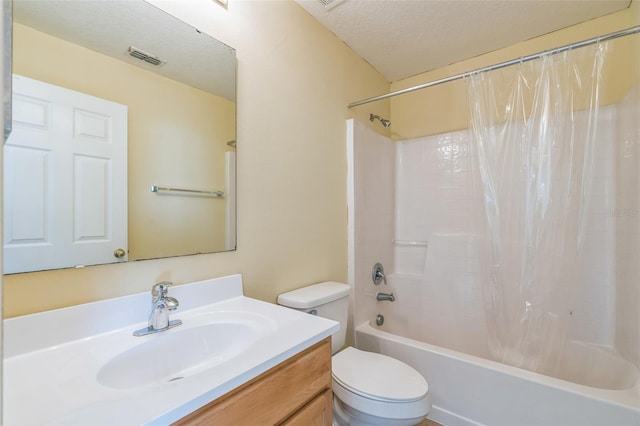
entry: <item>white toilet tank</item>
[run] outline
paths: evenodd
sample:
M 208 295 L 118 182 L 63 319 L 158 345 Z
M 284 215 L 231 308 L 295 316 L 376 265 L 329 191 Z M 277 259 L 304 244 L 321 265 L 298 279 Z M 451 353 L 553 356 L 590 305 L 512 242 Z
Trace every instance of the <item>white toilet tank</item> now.
M 348 297 L 350 290 L 350 286 L 344 283 L 332 282 L 322 282 L 278 295 L 277 304 L 287 307 L 318 315 L 318 316 L 340 322 L 340 329 L 332 335 L 332 353 L 336 353 L 344 345 L 346 334 L 346 330 L 348 315 Z

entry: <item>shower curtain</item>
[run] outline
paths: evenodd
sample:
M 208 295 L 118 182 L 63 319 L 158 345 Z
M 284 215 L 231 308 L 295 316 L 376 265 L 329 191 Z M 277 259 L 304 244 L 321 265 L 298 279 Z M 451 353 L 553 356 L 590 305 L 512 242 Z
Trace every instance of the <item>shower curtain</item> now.
M 598 123 L 601 71 L 607 48 L 605 43 L 593 46 L 551 55 L 496 71 L 475 74 L 467 79 L 473 135 L 472 152 L 474 181 L 479 209 L 477 223 L 483 272 L 481 277 L 489 337 L 489 352 L 495 360 L 553 376 L 559 362 L 567 336 L 572 299 L 575 292 L 587 218 L 594 165 L 594 144 L 598 143 Z

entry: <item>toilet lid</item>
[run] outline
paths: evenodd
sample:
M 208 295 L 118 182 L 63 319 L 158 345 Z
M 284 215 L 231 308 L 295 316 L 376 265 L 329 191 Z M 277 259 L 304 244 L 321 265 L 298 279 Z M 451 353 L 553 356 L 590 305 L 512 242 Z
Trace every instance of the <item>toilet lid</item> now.
M 422 375 L 410 366 L 396 359 L 377 353 L 362 351 L 352 347 L 348 347 L 332 357 L 332 375 L 335 381 L 352 392 L 371 399 L 401 402 L 407 402 L 419 400 L 425 397 L 428 391 L 428 384 Z

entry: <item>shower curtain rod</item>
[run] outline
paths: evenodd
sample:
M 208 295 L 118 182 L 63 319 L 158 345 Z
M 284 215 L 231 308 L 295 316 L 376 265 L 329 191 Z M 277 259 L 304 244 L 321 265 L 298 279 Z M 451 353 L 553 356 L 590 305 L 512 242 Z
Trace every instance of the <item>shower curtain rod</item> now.
M 639 25 L 601 36 L 566 45 L 549 50 L 492 65 L 441 79 L 429 82 L 381 95 L 353 102 L 348 104 L 348 108 L 354 107 L 399 95 L 419 90 L 460 79 L 470 76 L 476 73 L 495 70 L 519 63 L 526 62 L 542 57 L 544 55 L 561 53 L 565 51 L 598 43 L 638 33 L 640 33 L 640 25 Z

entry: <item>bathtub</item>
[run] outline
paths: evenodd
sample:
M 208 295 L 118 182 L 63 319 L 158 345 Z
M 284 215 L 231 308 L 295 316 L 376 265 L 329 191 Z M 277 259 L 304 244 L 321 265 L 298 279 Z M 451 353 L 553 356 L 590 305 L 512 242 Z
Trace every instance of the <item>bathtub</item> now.
M 640 426 L 640 388 L 635 367 L 631 379 L 626 374 L 624 386 L 629 389 L 604 389 L 581 385 L 543 375 L 393 334 L 382 330 L 374 324 L 364 322 L 355 329 L 356 346 L 360 349 L 376 352 L 391 356 L 410 365 L 421 373 L 428 381 L 433 404 L 429 418 L 447 426 L 487 425 L 492 426 L 564 425 L 587 426 Z

